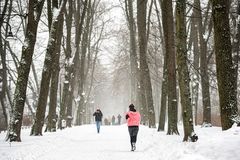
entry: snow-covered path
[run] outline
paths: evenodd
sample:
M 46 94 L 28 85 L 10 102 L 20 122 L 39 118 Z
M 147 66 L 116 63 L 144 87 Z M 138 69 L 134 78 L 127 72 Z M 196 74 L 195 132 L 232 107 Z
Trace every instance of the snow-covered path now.
M 70 128 L 54 133 L 44 133 L 44 136 L 39 137 L 33 136 L 29 136 L 29 130 L 22 130 L 22 143 L 11 143 L 11 147 L 8 142 L 4 142 L 5 133 L 0 135 L 0 160 L 81 160 L 154 160 L 216 160 L 240 160 L 239 149 L 240 139 L 239 128 L 235 128 L 226 132 L 222 132 L 220 128 L 215 127 L 209 128 L 202 128 L 198 127 L 196 132 L 199 136 L 199 141 L 195 143 L 182 143 L 182 136 L 167 136 L 165 132 L 156 132 L 156 129 L 150 129 L 144 126 L 140 126 L 137 144 L 137 149 L 134 153 L 130 151 L 130 146 L 129 137 L 126 125 L 116 126 L 102 126 L 100 135 L 96 133 L 95 125 L 85 125 L 83 126 Z

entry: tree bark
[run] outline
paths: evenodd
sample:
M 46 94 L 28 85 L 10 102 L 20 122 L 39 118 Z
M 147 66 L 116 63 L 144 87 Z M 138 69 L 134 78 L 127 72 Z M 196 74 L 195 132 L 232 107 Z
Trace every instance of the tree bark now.
M 166 54 L 167 68 L 167 79 L 168 83 L 167 87 L 168 103 L 168 129 L 167 134 L 170 135 L 175 134 L 179 134 L 177 126 L 177 107 L 178 109 L 177 102 L 176 81 L 176 76 L 175 47 L 174 37 L 173 14 L 172 1 L 167 0 L 163 0 L 162 3 L 162 19 L 164 35 L 165 43 Z
M 81 52 L 80 65 L 79 78 L 78 95 L 80 98 L 80 100 L 78 104 L 78 115 L 77 117 L 79 118 L 77 122 L 79 122 L 76 124 L 81 125 L 85 123 L 86 110 L 85 107 L 85 93 L 84 89 L 85 81 L 86 61 L 86 57 L 88 42 L 89 44 L 88 39 L 90 22 L 92 17 L 91 16 L 91 0 L 88 1 L 87 13 L 87 17 L 85 27 L 83 34 L 82 42 L 81 47 Z
M 52 69 L 51 80 L 50 99 L 49 103 L 48 120 L 47 124 L 46 131 L 53 132 L 57 131 L 56 130 L 56 123 L 58 119 L 57 112 L 56 114 L 57 100 L 57 96 L 59 77 L 59 71 L 60 69 L 59 62 L 61 51 L 61 41 L 63 34 L 63 22 L 64 18 L 62 14 L 59 20 L 57 35 L 57 39 L 55 52 L 56 54 L 53 58 Z
M 165 126 L 166 118 L 167 94 L 167 64 L 166 57 L 165 42 L 162 30 L 162 24 L 160 20 L 160 16 L 159 11 L 157 5 L 157 0 L 154 1 L 154 2 L 156 14 L 157 14 L 158 24 L 158 28 L 160 33 L 160 37 L 162 42 L 162 51 L 164 59 L 163 62 L 163 71 L 162 80 L 161 95 L 161 99 L 160 104 L 161 102 L 160 108 L 161 106 L 160 110 L 159 121 L 158 131 L 164 131 Z M 160 0 L 158 1 L 160 6 L 161 8 L 162 6 L 162 2 Z
M 46 107 L 47 103 L 48 94 L 49 90 L 49 86 L 50 82 L 53 59 L 54 56 L 57 56 L 57 54 L 55 53 L 57 37 L 58 29 L 60 21 L 61 14 L 63 14 L 67 0 L 63 0 L 61 4 L 59 9 L 59 13 L 57 13 L 56 17 L 53 17 L 53 20 L 51 28 L 50 35 L 46 52 L 46 56 L 45 58 L 44 65 L 42 73 L 42 78 L 40 87 L 40 91 L 39 96 L 37 108 L 35 121 L 32 128 L 31 135 L 36 135 L 34 136 L 42 135 L 42 128 L 44 124 Z M 53 13 L 57 9 L 54 5 Z
M 193 71 L 192 86 L 192 105 L 194 110 L 195 120 L 195 125 L 197 125 L 198 113 L 198 108 L 199 90 L 199 83 L 200 79 L 199 74 L 199 53 L 200 55 L 199 46 L 198 29 L 197 25 L 196 12 L 198 9 L 195 7 L 194 9 L 193 7 L 193 12 L 192 17 L 193 15 L 191 26 L 191 31 L 193 46 L 193 57 L 194 55 L 193 62 L 193 67 L 194 73 Z M 194 6 L 197 6 L 196 5 L 196 0 L 194 2 Z
M 66 40 L 65 63 L 65 74 L 64 78 L 65 78 L 63 86 L 62 100 L 60 106 L 60 110 L 62 113 L 63 118 L 67 119 L 66 123 L 67 125 L 67 127 L 71 127 L 72 121 L 72 104 L 67 104 L 71 101 L 72 103 L 72 98 L 68 95 L 70 95 L 69 86 L 70 88 L 71 73 L 72 73 L 70 60 L 72 56 L 71 43 L 72 24 L 73 18 L 72 20 L 73 12 L 73 7 L 72 0 L 69 0 L 68 3 L 68 12 L 69 13 L 65 12 L 66 18 L 66 27 L 67 33 Z M 65 114 L 65 109 L 66 111 L 66 117 Z M 60 126 L 59 126 L 60 128 L 62 127 Z
M 207 43 L 204 39 L 204 29 L 202 23 L 202 16 L 201 11 L 200 0 L 196 0 L 196 3 L 195 1 L 196 6 L 195 7 L 199 9 L 196 9 L 196 17 L 200 17 L 198 19 L 198 31 L 199 35 L 200 51 L 200 66 L 202 91 L 202 95 L 203 113 L 203 127 L 205 123 L 206 124 L 211 124 L 211 104 L 210 100 L 209 81 L 208 69 L 207 52 Z M 209 125 L 208 125 L 206 126 L 211 126 Z
M 143 93 L 146 97 L 146 101 L 147 113 L 146 113 L 148 117 L 148 124 L 150 128 L 155 128 L 155 113 L 153 104 L 152 91 L 151 80 L 148 66 L 147 61 L 147 52 L 146 29 L 146 7 L 147 1 L 143 0 L 137 0 L 137 15 L 138 33 L 139 41 L 140 61 L 140 76 L 142 83 L 140 84 L 142 95 Z
M 177 0 L 176 9 L 176 25 L 177 45 L 177 57 L 178 75 L 180 91 L 181 102 L 184 131 L 184 136 L 183 141 L 190 141 L 192 136 L 193 135 L 194 135 L 193 121 L 192 112 L 191 100 L 190 89 L 190 78 L 189 74 L 187 61 L 188 61 L 187 55 L 186 32 L 186 22 L 185 18 L 186 10 L 185 11 L 186 5 L 186 1 L 184 0 Z
M 130 57 L 131 79 L 131 102 L 133 103 L 137 103 L 137 86 L 138 82 L 137 73 L 138 69 L 137 68 L 137 58 L 136 41 L 136 26 L 133 13 L 133 5 L 132 0 L 125 0 L 126 6 L 126 12 L 128 16 L 127 17 L 129 27 L 130 37 Z
M 214 29 L 214 43 L 216 62 L 217 76 L 218 84 L 218 88 L 220 103 L 222 130 L 226 130 L 232 127 L 233 122 L 233 118 L 237 116 L 238 109 L 237 106 L 236 90 L 234 82 L 235 79 L 233 62 L 232 61 L 232 48 L 230 38 L 229 14 L 228 1 L 222 0 L 212 0 L 212 7 L 213 11 L 212 13 L 213 17 Z
M 24 43 L 22 49 L 22 55 L 18 71 L 18 75 L 15 92 L 14 95 L 14 101 L 13 114 L 11 118 L 8 134 L 7 136 L 7 140 L 14 141 L 21 141 L 20 135 L 21 131 L 22 120 L 23 114 L 24 105 L 26 97 L 26 92 L 30 68 L 32 61 L 32 56 L 34 51 L 35 41 L 36 43 L 37 28 L 40 17 L 42 10 L 43 5 L 45 1 L 44 0 L 40 1 L 34 0 L 33 1 L 29 1 L 28 20 L 25 38 Z
M 71 67 L 71 71 L 72 71 L 71 75 L 72 75 L 70 83 L 71 87 L 68 102 L 67 102 L 69 107 L 72 107 L 72 98 L 74 97 L 73 95 L 76 84 L 76 83 L 78 76 L 78 69 L 80 65 L 80 57 L 79 59 L 80 53 L 80 46 L 81 36 L 83 31 L 84 21 L 86 17 L 87 8 L 88 4 L 88 0 L 85 0 L 83 3 L 83 9 L 81 15 L 80 17 L 80 15 L 80 8 L 77 9 L 75 15 L 76 25 L 77 23 L 76 28 L 75 45 L 76 49 L 73 60 L 73 64 Z M 64 117 L 65 112 L 61 111 L 60 113 L 60 117 Z M 79 1 L 78 7 L 81 7 L 80 3 Z M 76 18 L 79 16 L 80 18 Z M 77 104 L 79 103 L 77 102 L 76 102 Z

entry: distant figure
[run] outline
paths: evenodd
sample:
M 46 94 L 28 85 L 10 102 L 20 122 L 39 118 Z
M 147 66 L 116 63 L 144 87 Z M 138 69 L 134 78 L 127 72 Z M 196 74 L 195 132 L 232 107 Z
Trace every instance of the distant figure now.
M 121 123 L 121 118 L 122 118 L 120 114 L 119 113 L 117 117 L 118 119 L 118 125 L 122 124 Z
M 136 110 L 133 104 L 130 104 L 129 106 L 129 110 L 126 114 L 127 123 L 128 127 L 129 135 L 130 135 L 131 151 L 132 151 L 136 150 L 136 146 L 137 136 L 139 130 L 140 118 L 140 113 L 136 111 Z
M 93 116 L 95 116 L 95 120 L 97 129 L 97 133 L 99 133 L 100 132 L 100 128 L 102 120 L 102 117 L 103 115 L 100 109 L 98 107 L 95 112 L 94 111 Z
M 105 125 L 109 125 L 108 119 L 106 118 L 104 118 L 104 123 Z
M 61 122 L 62 124 L 62 129 L 65 129 L 66 127 L 66 120 L 64 119 L 63 118 Z
M 112 119 L 112 125 L 115 125 L 115 116 L 113 114 Z

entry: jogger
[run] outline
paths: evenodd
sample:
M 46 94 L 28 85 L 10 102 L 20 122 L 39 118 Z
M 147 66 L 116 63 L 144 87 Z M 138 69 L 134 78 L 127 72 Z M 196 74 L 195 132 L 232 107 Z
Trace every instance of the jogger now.
M 129 134 L 130 135 L 131 151 L 137 150 L 136 149 L 136 145 L 137 137 L 139 129 L 140 119 L 140 113 L 135 110 L 137 109 L 135 109 L 133 104 L 130 104 L 129 109 L 129 110 L 126 115 L 127 122 Z

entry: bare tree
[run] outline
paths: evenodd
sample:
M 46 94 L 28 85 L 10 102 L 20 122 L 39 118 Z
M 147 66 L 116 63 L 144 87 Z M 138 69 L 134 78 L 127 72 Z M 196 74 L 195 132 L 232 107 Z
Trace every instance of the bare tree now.
M 75 45 L 76 49 L 74 55 L 72 67 L 71 71 L 72 71 L 71 75 L 70 86 L 69 98 L 67 103 L 71 108 L 73 97 L 74 89 L 76 89 L 76 83 L 78 76 L 78 69 L 80 65 L 80 44 L 83 31 L 84 22 L 86 17 L 87 8 L 88 4 L 88 0 L 83 1 L 85 2 L 80 3 L 80 1 L 77 1 L 77 10 L 75 10 L 75 14 L 74 15 L 76 23 L 75 30 L 76 28 Z M 66 106 L 62 106 L 60 110 L 60 115 L 59 124 L 61 129 L 61 122 L 64 117 L 65 119 L 66 112 L 65 114 L 66 108 Z M 83 7 L 82 10 L 81 14 L 80 12 L 82 6 Z
M 191 141 L 195 142 L 197 139 L 197 137 L 194 132 L 193 121 L 192 111 L 190 89 L 190 80 L 187 61 L 188 61 L 187 54 L 186 33 L 186 21 L 185 17 L 186 13 L 186 1 L 184 0 L 178 0 L 176 3 L 176 24 L 177 54 L 177 59 L 178 75 L 180 91 L 181 102 L 184 131 L 184 136 L 183 141 Z
M 60 106 L 60 108 L 63 114 L 67 109 L 66 113 L 67 117 L 67 126 L 70 127 L 71 127 L 72 115 L 72 104 L 69 102 L 72 102 L 72 98 L 68 96 L 70 95 L 70 93 L 69 89 L 70 85 L 71 75 L 72 71 L 71 64 L 72 51 L 71 46 L 71 39 L 72 29 L 72 25 L 73 17 L 72 19 L 73 13 L 73 5 L 72 0 L 69 0 L 68 3 L 68 8 L 65 12 L 66 17 L 65 22 L 66 20 L 66 28 L 67 32 L 66 39 L 66 47 L 64 52 L 65 54 L 65 62 L 64 64 L 65 66 L 64 81 L 62 95 Z M 64 119 L 66 118 L 64 114 Z M 69 103 L 71 104 L 68 104 Z M 61 129 L 61 126 L 60 127 Z
M 140 79 L 141 94 L 144 94 L 146 98 L 146 101 L 147 113 L 144 113 L 148 115 L 148 124 L 150 128 L 155 128 L 155 113 L 153 103 L 152 90 L 150 74 L 149 69 L 147 62 L 147 48 L 146 22 L 146 17 L 147 1 L 143 0 L 137 0 L 137 18 L 139 43 L 140 61 Z
M 212 11 L 214 27 L 214 37 L 216 64 L 217 71 L 218 89 L 220 102 L 221 118 L 222 130 L 226 130 L 232 127 L 232 125 L 234 122 L 233 118 L 237 117 L 238 108 L 237 107 L 236 89 L 234 80 L 235 82 L 234 68 L 232 58 L 232 49 L 230 37 L 229 16 L 229 2 L 224 0 L 212 0 Z
M 173 17 L 173 13 L 172 2 L 167 0 L 163 0 L 162 3 L 162 19 L 164 35 L 165 43 L 166 54 L 167 70 L 167 80 L 168 88 L 167 86 L 168 100 L 168 129 L 167 134 L 171 135 L 172 134 L 179 134 L 177 126 L 177 103 L 176 82 L 176 72 L 175 51 L 174 34 Z
M 51 132 L 56 131 L 56 123 L 58 119 L 57 112 L 56 114 L 57 102 L 57 98 L 58 92 L 57 94 L 58 89 L 59 75 L 60 68 L 59 61 L 61 53 L 61 45 L 63 34 L 63 26 L 64 18 L 62 13 L 59 19 L 59 21 L 57 34 L 56 41 L 56 47 L 54 52 L 56 52 L 56 54 L 52 59 L 52 66 L 51 83 L 50 94 L 49 107 L 46 130 L 44 131 L 49 131 Z
M 200 17 L 198 19 L 197 25 L 198 23 L 198 29 L 200 48 L 200 66 L 202 91 L 202 95 L 203 113 L 203 125 L 206 124 L 208 124 L 207 126 L 212 126 L 210 125 L 211 123 L 211 105 L 210 100 L 209 81 L 208 69 L 207 52 L 207 43 L 204 39 L 204 28 L 202 22 L 202 16 L 201 11 L 200 0 L 196 0 L 195 5 L 196 3 L 196 17 Z
M 130 35 L 129 33 L 130 39 L 130 59 L 131 77 L 131 102 L 133 103 L 137 103 L 138 105 L 137 94 L 138 93 L 137 90 L 138 78 L 137 74 L 138 70 L 137 65 L 137 55 L 136 38 L 136 24 L 134 19 L 133 10 L 133 4 L 132 0 L 125 0 L 125 9 L 127 17 L 128 27 L 129 25 L 129 29 Z
M 35 121 L 32 127 L 31 135 L 42 135 L 42 129 L 44 122 L 45 118 L 45 114 L 47 102 L 48 94 L 49 90 L 49 86 L 51 75 L 53 59 L 56 56 L 58 56 L 56 52 L 57 33 L 59 33 L 59 28 L 63 27 L 64 26 L 59 27 L 60 19 L 62 14 L 64 13 L 65 7 L 67 0 L 63 0 L 59 8 L 59 12 L 54 16 L 52 21 L 50 35 L 46 52 L 46 56 L 45 58 L 44 65 L 42 73 L 42 77 L 38 102 L 37 108 Z M 53 12 L 55 12 L 58 7 L 57 2 L 56 0 L 54 5 L 53 8 Z
M 7 77 L 7 73 L 6 54 L 6 50 L 8 42 L 6 39 L 8 35 L 9 32 L 11 32 L 9 25 L 10 15 L 12 11 L 12 0 L 8 5 L 8 0 L 6 0 L 3 7 L 3 11 L 0 14 L 1 14 L 0 21 L 0 55 L 1 61 L 0 66 L 1 64 L 0 73 L 0 84 L 1 88 L 0 93 L 0 103 L 2 107 L 2 111 L 3 111 L 0 115 L 3 114 L 4 118 L 4 126 L 0 127 L 5 130 L 6 130 L 8 125 L 8 119 L 9 117 L 7 113 L 6 96 L 8 91 L 7 82 L 8 81 Z M 5 31 L 5 35 L 2 35 L 3 26 L 4 22 L 6 24 Z M 4 21 L 6 15 L 6 21 Z M 8 12 L 7 10 L 8 7 Z
M 42 0 L 41 1 L 35 0 L 31 0 L 33 1 L 29 1 L 28 8 L 28 16 L 25 39 L 24 42 L 22 49 L 22 55 L 18 71 L 18 75 L 15 92 L 14 95 L 14 105 L 11 119 L 8 133 L 7 138 L 7 140 L 14 141 L 21 141 L 20 135 L 21 131 L 22 120 L 23 114 L 24 105 L 26 97 L 26 93 L 27 85 L 30 69 L 30 68 L 32 61 L 32 57 L 36 40 L 37 30 L 38 24 L 44 3 L 46 1 Z
M 86 110 L 85 105 L 85 92 L 84 88 L 86 76 L 86 58 L 88 43 L 91 43 L 87 40 L 89 40 L 89 36 L 90 24 L 92 17 L 91 9 L 92 5 L 92 1 L 90 0 L 88 2 L 88 3 L 86 19 L 86 22 L 83 34 L 81 45 L 81 50 L 80 65 L 78 87 L 78 95 L 80 98 L 80 100 L 78 104 L 78 124 L 80 125 L 85 123 Z

